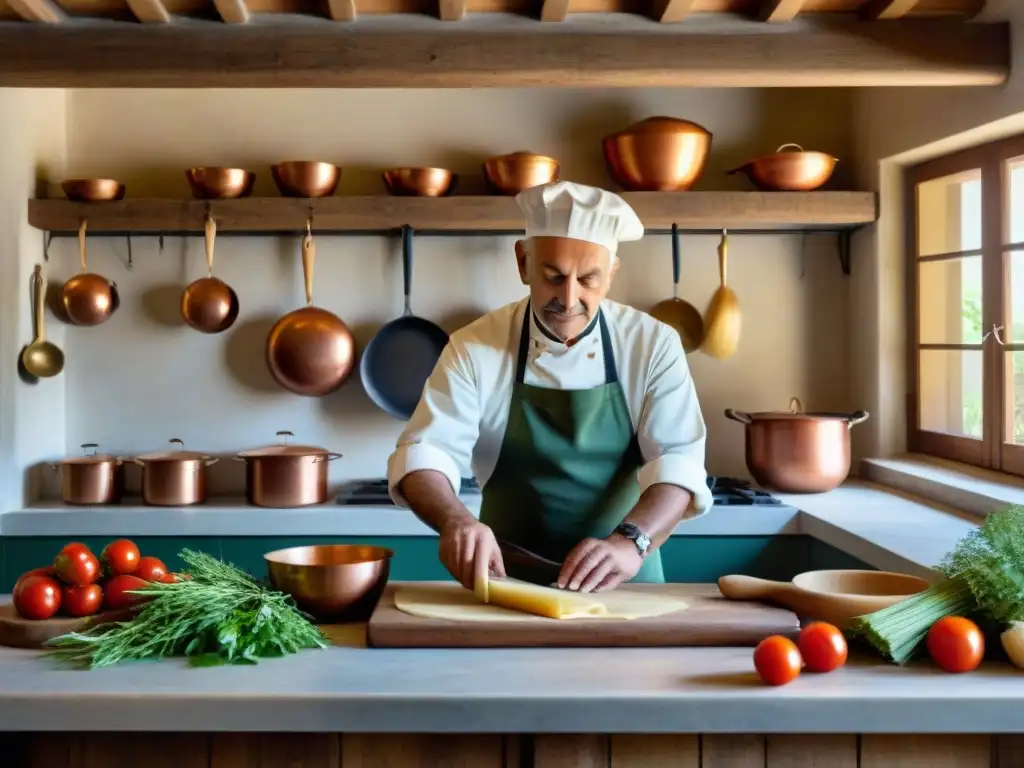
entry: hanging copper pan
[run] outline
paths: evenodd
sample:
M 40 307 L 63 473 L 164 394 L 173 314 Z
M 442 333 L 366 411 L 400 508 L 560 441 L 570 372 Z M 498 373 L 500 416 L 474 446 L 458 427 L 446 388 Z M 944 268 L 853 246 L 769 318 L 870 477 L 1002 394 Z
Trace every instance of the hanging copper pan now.
M 204 333 L 219 333 L 230 328 L 238 317 L 239 309 L 239 301 L 236 293 L 228 284 L 212 275 L 216 227 L 216 223 L 213 215 L 208 213 L 205 226 L 205 247 L 208 272 L 207 276 L 194 281 L 187 286 L 181 297 L 180 307 L 183 318 L 191 327 Z
M 63 307 L 68 318 L 74 325 L 93 326 L 103 323 L 118 309 L 120 302 L 118 290 L 115 283 L 97 274 L 88 272 L 86 258 L 86 238 L 87 220 L 82 218 L 79 229 L 79 241 L 81 272 L 68 280 L 62 287 L 60 294 Z
M 354 368 L 355 348 L 352 332 L 342 320 L 329 311 L 312 306 L 312 288 L 315 260 L 315 248 L 311 231 L 311 224 L 307 221 L 307 230 L 302 243 L 302 258 L 307 306 L 291 312 L 279 319 L 267 336 L 266 359 L 271 375 L 279 385 L 297 394 L 308 396 L 323 396 L 339 388 L 346 380 Z

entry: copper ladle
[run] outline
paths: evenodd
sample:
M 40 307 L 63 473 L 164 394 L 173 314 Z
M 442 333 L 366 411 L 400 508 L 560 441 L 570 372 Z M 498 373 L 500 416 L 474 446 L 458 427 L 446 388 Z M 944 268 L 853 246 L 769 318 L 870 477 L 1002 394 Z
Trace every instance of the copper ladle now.
M 41 266 L 36 265 L 33 276 L 33 294 L 35 330 L 34 339 L 22 352 L 22 363 L 26 371 L 37 378 L 45 378 L 58 375 L 64 368 L 64 353 L 57 345 L 46 340 L 44 318 L 45 279 L 42 274 Z
M 205 244 L 208 275 L 189 284 L 183 292 L 181 299 L 181 313 L 185 321 L 192 327 L 204 333 L 219 333 L 231 327 L 237 318 L 239 311 L 239 300 L 234 290 L 223 281 L 212 275 L 215 239 L 216 235 L 216 223 L 211 213 L 207 215 L 205 227 Z

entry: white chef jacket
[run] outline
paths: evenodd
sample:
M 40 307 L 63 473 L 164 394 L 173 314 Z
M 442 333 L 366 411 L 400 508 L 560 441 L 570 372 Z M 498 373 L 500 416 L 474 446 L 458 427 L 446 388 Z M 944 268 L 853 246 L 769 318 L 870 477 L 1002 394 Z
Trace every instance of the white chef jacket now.
M 409 507 L 396 487 L 405 475 L 428 468 L 445 474 L 457 494 L 463 477 L 474 476 L 484 489 L 497 463 L 505 432 L 516 371 L 517 356 L 527 299 L 523 299 L 487 314 L 453 334 L 425 386 L 423 394 L 388 463 L 388 490 L 396 506 Z M 606 319 L 618 373 L 644 462 L 637 476 L 641 492 L 656 483 L 670 483 L 688 490 L 694 498 L 687 517 L 701 516 L 712 504 L 705 467 L 706 429 L 678 332 L 640 310 L 605 299 L 600 303 Z M 524 382 L 534 386 L 567 390 L 592 388 L 606 383 L 600 326 L 569 347 L 542 332 L 531 310 L 529 347 Z

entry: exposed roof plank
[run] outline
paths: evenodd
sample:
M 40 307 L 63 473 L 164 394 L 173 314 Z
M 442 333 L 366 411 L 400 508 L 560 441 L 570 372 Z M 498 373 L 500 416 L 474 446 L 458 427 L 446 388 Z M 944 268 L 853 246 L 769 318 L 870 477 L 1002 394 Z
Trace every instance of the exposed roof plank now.
M 654 0 L 652 12 L 652 17 L 663 23 L 672 23 L 681 21 L 688 16 L 696 5 L 697 0 Z
M 920 0 L 873 0 L 862 10 L 862 15 L 866 18 L 874 20 L 896 19 L 904 17 L 908 14 L 918 5 Z
M 777 23 L 793 21 L 801 11 L 806 3 L 806 0 L 764 0 L 761 13 L 761 17 L 762 21 Z
M 171 22 L 171 17 L 163 3 L 162 0 L 127 0 L 127 4 L 139 22 L 165 24 Z
M 652 25 L 652 31 L 565 31 L 554 25 L 499 30 L 450 25 L 406 31 L 328 23 L 281 26 L 208 24 L 171 25 L 75 24 L 0 24 L 0 86 L 43 87 L 350 87 L 402 87 L 439 88 L 556 86 L 561 87 L 830 87 L 1000 85 L 1009 78 L 1010 38 L 1008 23 L 963 23 L 934 20 L 880 22 L 856 22 L 757 34 L 690 32 L 686 23 L 667 31 L 663 25 Z
M 249 10 L 246 4 L 246 0 L 213 0 L 218 13 L 225 23 L 232 24 L 244 24 L 248 23 L 250 16 Z
M 467 0 L 439 0 L 439 9 L 438 13 L 441 21 L 459 21 L 464 18 L 467 10 Z
M 58 5 L 50 0 L 7 0 L 7 4 L 13 9 L 18 16 L 27 21 L 49 23 L 58 23 L 65 20 L 65 14 Z

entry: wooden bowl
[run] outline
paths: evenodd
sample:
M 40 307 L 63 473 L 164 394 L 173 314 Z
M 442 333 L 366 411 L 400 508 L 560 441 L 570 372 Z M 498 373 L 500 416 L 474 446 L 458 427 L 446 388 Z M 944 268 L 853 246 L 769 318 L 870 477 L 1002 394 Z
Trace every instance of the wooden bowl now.
M 327 197 L 334 194 L 340 182 L 341 168 L 328 163 L 313 161 L 288 161 L 271 166 L 272 176 L 281 194 L 287 197 L 314 198 Z
M 340 544 L 296 547 L 274 551 L 263 555 L 267 562 L 270 581 L 274 588 L 293 597 L 299 609 L 309 614 L 322 623 L 366 620 L 379 600 L 388 581 L 393 551 L 382 547 Z
M 550 157 L 522 151 L 491 158 L 484 162 L 483 169 L 487 181 L 492 190 L 500 194 L 515 195 L 526 189 L 558 180 L 560 167 L 557 161 Z
M 446 196 L 452 191 L 457 181 L 457 176 L 447 169 L 423 167 L 405 167 L 387 170 L 381 175 L 390 195 L 399 196 L 416 196 L 435 197 Z
M 198 199 L 234 199 L 248 197 L 251 193 L 256 178 L 255 173 L 244 169 L 220 167 L 195 167 L 187 170 L 186 175 L 194 197 Z
M 703 174 L 710 151 L 713 135 L 700 125 L 690 121 L 669 117 L 658 116 L 645 119 L 621 132 L 606 136 L 601 143 L 608 171 L 613 180 L 623 188 L 632 191 L 680 191 L 690 189 Z
M 103 202 L 114 201 L 123 199 L 126 189 L 125 185 L 115 179 L 97 179 L 75 179 L 62 181 L 62 189 L 69 200 L 76 202 Z

